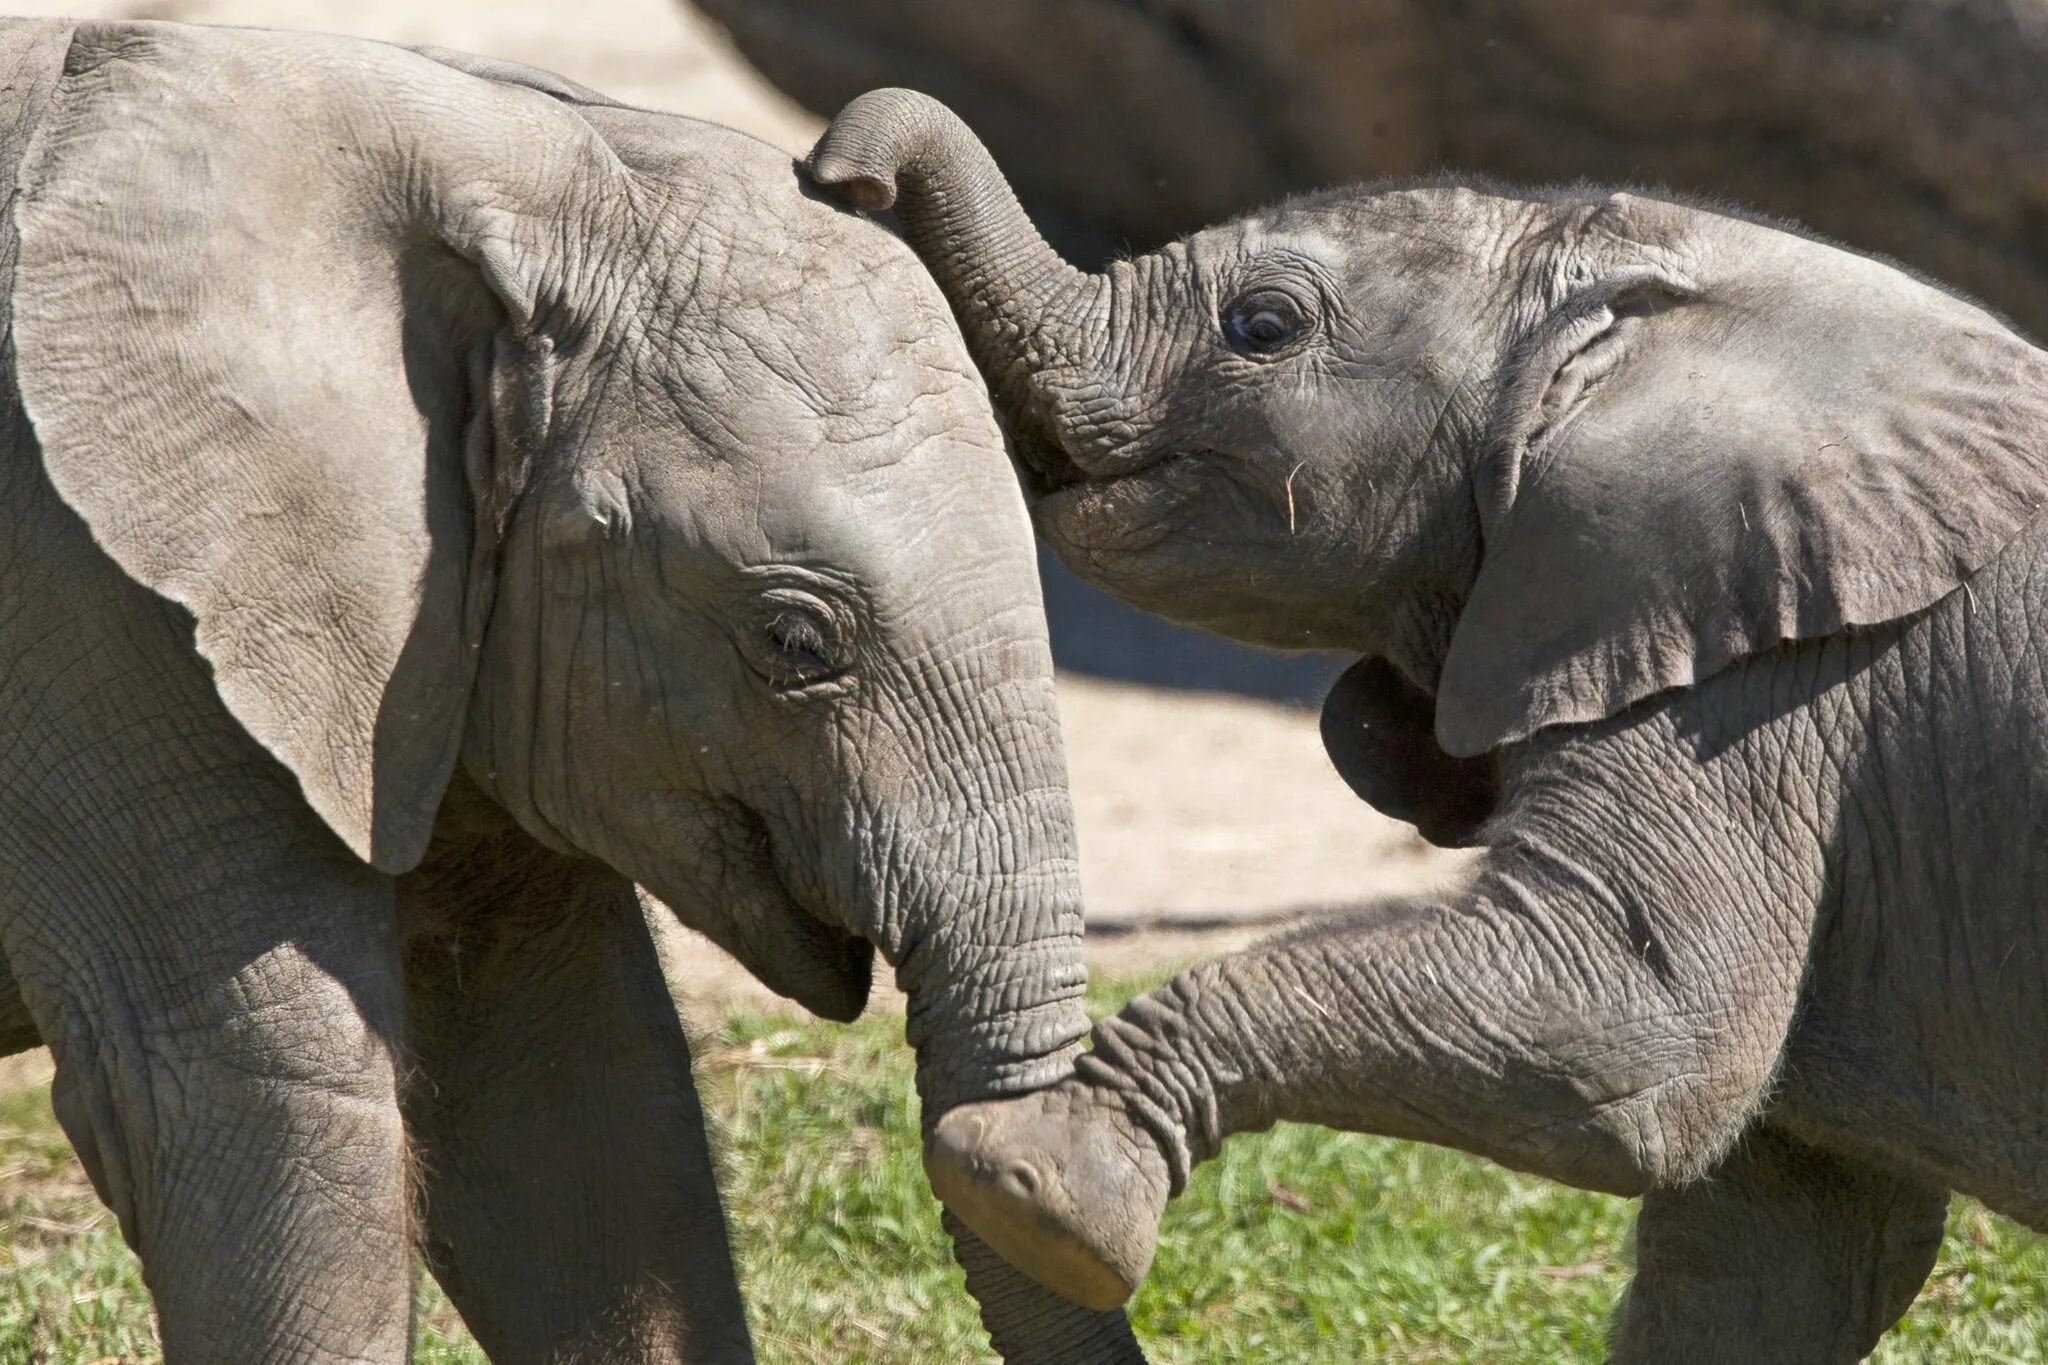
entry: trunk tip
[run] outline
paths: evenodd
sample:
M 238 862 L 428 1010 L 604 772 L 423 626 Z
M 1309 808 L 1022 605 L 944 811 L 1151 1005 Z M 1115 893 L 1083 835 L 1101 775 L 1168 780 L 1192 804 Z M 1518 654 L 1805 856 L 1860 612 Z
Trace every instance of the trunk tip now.
M 807 165 L 813 180 L 835 199 L 851 208 L 872 212 L 884 211 L 893 207 L 896 197 L 896 188 L 893 176 L 885 179 L 866 174 L 848 164 L 841 158 L 823 157 L 815 149 Z
M 839 126 L 835 122 L 821 137 L 806 159 L 805 167 L 812 180 L 833 198 L 852 208 L 873 212 L 892 208 L 897 197 L 896 168 L 878 171 L 864 154 L 867 149 L 848 145 L 849 139 L 833 137 Z
M 1152 1143 L 1069 1085 L 1010 1099 L 956 1107 L 941 1118 L 927 1140 L 923 1157 L 927 1177 L 941 1201 L 988 1245 L 1026 1275 L 1069 1300 L 1096 1311 L 1112 1310 L 1127 1301 L 1145 1276 L 1153 1258 L 1159 1221 L 1170 1192 L 1165 1165 Z
M 959 120 L 943 104 L 920 92 L 886 87 L 857 96 L 837 114 L 805 162 L 813 180 L 841 201 L 861 210 L 878 211 L 894 206 L 902 173 L 928 151 L 933 138 L 953 129 Z

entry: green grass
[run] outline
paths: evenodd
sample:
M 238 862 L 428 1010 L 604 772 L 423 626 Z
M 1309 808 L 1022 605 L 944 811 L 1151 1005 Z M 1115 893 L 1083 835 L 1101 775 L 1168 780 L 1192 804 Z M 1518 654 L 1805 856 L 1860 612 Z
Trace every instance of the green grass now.
M 1628 1202 L 1570 1191 L 1446 1151 L 1285 1125 L 1266 1135 L 1234 1139 L 1168 1213 L 1157 1266 L 1132 1309 L 1154 1361 L 1396 1362 L 1597 1362 L 1607 1316 L 1625 1280 L 1621 1257 L 1632 1209 Z M 759 1351 L 764 1362 L 926 1362 L 981 1359 L 986 1345 L 949 1257 L 916 1158 L 917 1119 L 898 1019 L 878 1017 L 844 1028 L 743 1011 L 698 1048 L 705 1095 L 723 1130 L 725 1196 L 733 1217 Z M 102 1216 L 51 1119 L 45 1091 L 33 1087 L 0 1099 L 0 1361 L 72 1365 L 156 1358 L 146 1293 L 110 1219 Z M 2048 1242 L 1957 1200 L 1939 1267 L 1915 1308 L 1873 1359 L 1884 1363 L 2048 1361 Z M 422 1279 L 419 1362 L 471 1365 L 483 1359 L 429 1280 Z M 1129 988 L 1097 990 L 1097 1009 L 1113 1007 Z

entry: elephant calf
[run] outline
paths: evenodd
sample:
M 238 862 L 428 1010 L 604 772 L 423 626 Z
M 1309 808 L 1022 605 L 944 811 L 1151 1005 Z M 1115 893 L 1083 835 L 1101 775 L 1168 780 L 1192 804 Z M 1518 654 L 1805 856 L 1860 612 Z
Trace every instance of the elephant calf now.
M 1326 702 L 1323 727 L 1336 765 L 1365 798 L 1485 852 L 1469 890 L 1381 906 L 1190 970 L 1102 1023 L 1075 1076 L 1039 1094 L 953 1110 L 926 1145 L 933 1182 L 971 1227 L 1045 1283 L 1097 1307 L 1120 1302 L 1148 1267 L 1161 1206 L 1227 1135 L 1292 1119 L 1448 1144 L 1579 1186 L 1642 1197 L 1638 1269 L 1613 1346 L 1622 1360 L 1835 1361 L 1860 1357 L 1907 1306 L 1932 1263 L 1951 1189 L 2048 1228 L 2048 640 L 2048 358 L 1982 310 L 1888 266 L 1743 216 L 1628 194 L 1437 183 L 1310 194 L 1089 276 L 1067 267 L 1037 238 L 979 143 L 932 100 L 888 90 L 849 105 L 813 153 L 815 177 L 861 206 L 895 204 L 1017 431 L 1040 529 L 1075 570 L 1142 606 L 1258 643 L 1363 653 Z
M 14 211 L 0 242 L 0 715 L 2 1044 L 50 1043 L 58 1117 L 142 1262 L 171 1362 L 403 1361 L 408 1353 L 416 1171 L 425 1253 L 481 1344 L 498 1360 L 737 1361 L 751 1358 L 685 1042 L 633 890 L 638 881 L 781 992 L 834 1019 L 860 1011 L 878 950 L 904 985 L 927 1114 L 1064 1077 L 1086 1025 L 1075 843 L 1029 528 L 984 391 L 935 288 L 899 241 L 807 194 L 790 159 L 724 129 L 620 107 L 533 71 L 337 38 L 158 25 L 1 23 L 0 184 Z M 1122 1314 L 1082 1310 L 1027 1282 L 963 1231 L 955 1241 L 997 1344 L 1020 1360 L 1137 1360 Z

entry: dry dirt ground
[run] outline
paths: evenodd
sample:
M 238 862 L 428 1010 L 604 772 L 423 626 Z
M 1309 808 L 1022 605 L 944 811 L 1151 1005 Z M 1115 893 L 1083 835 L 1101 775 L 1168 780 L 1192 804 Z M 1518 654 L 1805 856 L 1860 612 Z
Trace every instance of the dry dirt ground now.
M 1323 758 L 1312 713 L 1235 697 L 1171 692 L 1067 676 L 1061 693 L 1088 902 L 1095 960 L 1122 971 L 1207 955 L 1247 941 L 1277 916 L 1343 905 L 1441 878 L 1452 865 L 1399 826 L 1378 817 L 1350 794 Z M 674 0 L 145 0 L 17 0 L 8 11 L 28 15 L 145 18 L 342 32 L 403 43 L 451 46 L 541 66 L 631 102 L 717 121 L 801 154 L 822 128 L 818 119 L 784 98 L 737 56 L 716 27 Z M 702 1004 L 749 992 L 751 982 L 708 944 L 678 935 L 671 962 L 683 994 Z

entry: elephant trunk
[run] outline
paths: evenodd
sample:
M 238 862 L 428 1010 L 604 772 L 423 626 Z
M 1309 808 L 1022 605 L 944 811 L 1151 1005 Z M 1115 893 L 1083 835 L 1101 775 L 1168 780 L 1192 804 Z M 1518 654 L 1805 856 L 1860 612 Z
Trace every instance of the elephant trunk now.
M 1082 950 L 1082 912 L 1070 809 L 1063 787 L 1048 786 L 946 824 L 931 841 L 909 835 L 912 847 L 899 853 L 899 893 L 910 903 L 904 932 L 881 945 L 907 998 L 906 1036 L 917 1057 L 917 1087 L 930 1119 L 960 1104 L 1041 1089 L 1067 1076 L 1090 1025 L 1083 1006 L 1086 976 Z
M 1002 1258 L 949 1211 L 944 1218 L 969 1290 L 979 1305 L 993 1348 L 1007 1365 L 1145 1365 L 1146 1359 L 1122 1310 L 1094 1311 L 1056 1295 Z
M 916 1081 L 928 1140 L 943 1115 L 965 1103 L 1041 1090 L 1070 1075 L 1089 1025 L 1084 1006 L 1083 920 L 1074 824 L 1058 739 L 1056 702 L 1048 674 L 1013 680 L 989 698 L 983 715 L 1008 717 L 1008 723 L 989 726 L 951 762 L 931 765 L 918 782 L 922 827 L 896 826 L 870 865 L 885 869 L 876 941 L 907 997 L 906 1035 L 917 1057 Z M 1144 1357 L 1122 1312 L 1085 1309 L 1038 1285 L 997 1255 L 950 1213 L 945 1223 L 993 1344 L 1009 1365 L 1142 1365 Z
M 908 997 L 906 1035 L 915 1053 L 927 1154 L 938 1122 L 948 1112 L 984 1096 L 1013 1096 L 1044 1088 L 1069 1075 L 1088 1028 L 1077 870 L 1070 854 L 1051 854 L 985 882 L 968 878 L 962 898 L 946 892 L 922 900 L 940 905 L 938 927 L 898 959 L 897 979 Z M 1008 1365 L 1142 1365 L 1144 1357 L 1122 1311 L 1094 1311 L 1056 1295 L 1004 1260 L 949 1210 L 944 1222 L 993 1346 Z M 1072 830 L 1063 790 L 1030 798 L 996 822 L 1014 828 Z
M 1066 388 L 1074 374 L 1094 370 L 1106 334 L 1112 292 L 1109 277 L 1084 273 L 1063 260 L 1037 231 L 987 150 L 955 114 L 931 97 L 904 89 L 882 89 L 857 97 L 841 111 L 811 153 L 812 178 L 842 200 L 870 211 L 895 207 L 908 239 L 949 299 L 976 360 L 1007 410 L 1035 425 L 1051 425 L 1045 408 L 1046 383 Z

